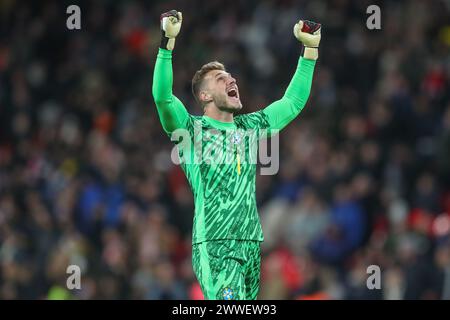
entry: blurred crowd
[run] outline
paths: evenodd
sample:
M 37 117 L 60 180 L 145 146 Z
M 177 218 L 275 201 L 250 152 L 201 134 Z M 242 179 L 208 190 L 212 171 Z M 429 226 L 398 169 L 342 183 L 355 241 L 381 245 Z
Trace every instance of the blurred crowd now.
M 202 113 L 190 93 L 190 79 L 201 65 L 212 60 L 221 61 L 238 80 L 245 112 L 255 111 L 281 97 L 295 69 L 301 47 L 292 34 L 292 27 L 300 17 L 323 23 L 320 56 L 315 73 L 311 96 L 302 114 L 280 134 L 280 171 L 276 176 L 257 176 L 257 196 L 264 234 L 260 299 L 450 299 L 450 3 L 446 1 L 380 1 L 382 30 L 368 30 L 366 8 L 377 1 L 324 0 L 230 1 L 30 1 L 4 0 L 0 2 L 0 299 L 202 299 L 191 265 L 191 236 L 193 213 L 193 197 L 182 170 L 169 160 L 173 146 L 162 130 L 151 95 L 152 73 L 160 38 L 159 14 L 174 8 L 183 12 L 184 21 L 174 54 L 174 92 L 194 115 Z M 77 3 L 81 9 L 81 30 L 66 29 L 66 7 Z M 82 272 L 80 290 L 66 290 L 68 265 L 78 265 Z M 366 284 L 371 264 L 381 269 L 381 290 L 369 290 Z

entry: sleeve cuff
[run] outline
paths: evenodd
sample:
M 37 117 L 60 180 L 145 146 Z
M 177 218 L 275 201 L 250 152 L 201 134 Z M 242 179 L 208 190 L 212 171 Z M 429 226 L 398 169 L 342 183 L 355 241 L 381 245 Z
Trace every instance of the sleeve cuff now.
M 315 65 L 317 61 L 318 60 L 308 59 L 301 56 L 299 59 L 299 67 L 305 68 L 309 68 L 314 69 Z
M 161 58 L 171 59 L 172 57 L 172 51 L 170 50 L 165 49 L 161 48 L 159 48 L 158 53 L 158 57 Z

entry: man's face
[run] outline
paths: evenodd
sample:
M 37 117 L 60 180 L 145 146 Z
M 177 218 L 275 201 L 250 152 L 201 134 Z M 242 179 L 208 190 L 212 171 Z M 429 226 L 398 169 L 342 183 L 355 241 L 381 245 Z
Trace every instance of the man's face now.
M 204 82 L 204 87 L 202 91 L 208 94 L 218 108 L 223 111 L 234 112 L 242 108 L 242 104 L 240 100 L 239 92 L 238 87 L 234 78 L 230 74 L 225 71 L 219 70 L 212 70 L 205 75 Z

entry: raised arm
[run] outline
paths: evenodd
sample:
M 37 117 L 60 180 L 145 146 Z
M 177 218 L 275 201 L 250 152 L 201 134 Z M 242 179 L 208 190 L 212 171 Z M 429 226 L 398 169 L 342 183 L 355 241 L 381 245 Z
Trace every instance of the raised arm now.
M 272 103 L 263 110 L 267 117 L 271 129 L 280 130 L 296 118 L 303 109 L 309 97 L 316 61 L 318 57 L 318 48 L 320 41 L 320 37 L 321 25 L 308 21 L 301 21 L 294 26 L 294 33 L 298 40 L 302 42 L 305 47 L 303 54 L 299 59 L 296 70 L 293 77 L 282 98 Z
M 161 15 L 161 22 L 162 38 L 156 61 L 153 77 L 152 93 L 163 128 L 168 135 L 175 130 L 181 128 L 185 128 L 189 115 L 183 103 L 176 97 L 172 93 L 173 80 L 172 61 L 172 50 L 174 49 L 175 39 L 180 30 L 182 19 L 181 12 L 177 12 L 174 10 Z

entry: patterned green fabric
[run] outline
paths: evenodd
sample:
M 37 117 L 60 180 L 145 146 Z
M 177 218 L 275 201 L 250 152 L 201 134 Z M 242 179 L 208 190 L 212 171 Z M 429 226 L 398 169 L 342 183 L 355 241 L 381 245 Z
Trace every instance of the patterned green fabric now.
M 218 240 L 216 241 L 207 241 L 193 245 L 193 268 L 201 287 L 206 300 L 256 300 L 259 291 L 260 275 L 260 242 L 256 241 L 228 240 Z
M 234 123 L 221 124 L 208 117 L 190 116 L 186 127 L 189 137 L 195 137 L 192 143 L 181 146 L 179 143 L 180 156 L 183 160 L 181 166 L 185 173 L 194 193 L 195 203 L 195 212 L 193 228 L 193 244 L 208 240 L 233 239 L 263 241 L 262 230 L 257 210 L 255 186 L 256 172 L 256 162 L 250 160 L 256 158 L 259 133 L 259 129 L 264 129 L 268 127 L 267 117 L 261 111 L 236 117 Z M 227 153 L 228 148 L 233 149 Z

